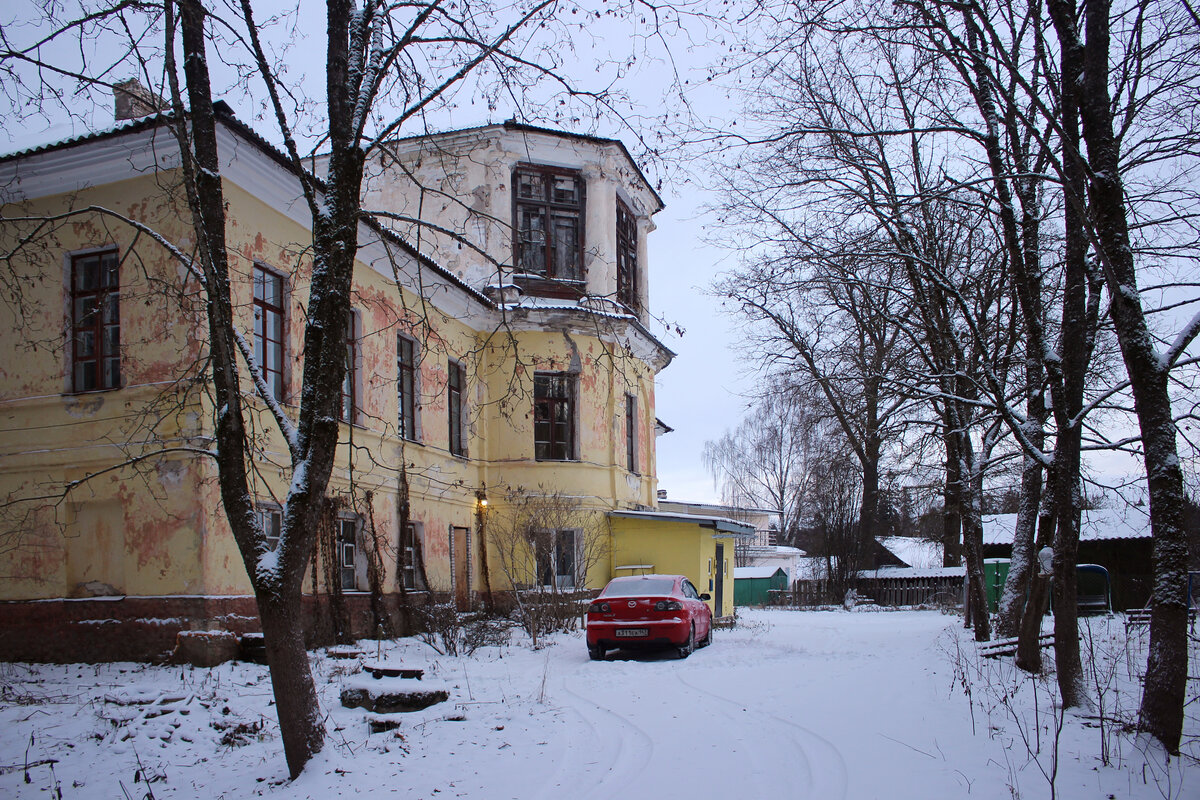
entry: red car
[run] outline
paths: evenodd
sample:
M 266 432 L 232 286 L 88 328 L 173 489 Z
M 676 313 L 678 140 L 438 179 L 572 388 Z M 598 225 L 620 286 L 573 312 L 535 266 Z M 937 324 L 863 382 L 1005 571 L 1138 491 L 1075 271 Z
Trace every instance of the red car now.
M 680 658 L 686 658 L 698 646 L 706 646 L 712 642 L 712 613 L 705 601 L 709 599 L 709 594 L 700 594 L 686 577 L 678 575 L 644 575 L 613 578 L 591 604 L 587 613 L 586 636 L 589 655 L 594 661 L 603 659 L 607 651 L 613 649 L 653 649 L 676 648 Z

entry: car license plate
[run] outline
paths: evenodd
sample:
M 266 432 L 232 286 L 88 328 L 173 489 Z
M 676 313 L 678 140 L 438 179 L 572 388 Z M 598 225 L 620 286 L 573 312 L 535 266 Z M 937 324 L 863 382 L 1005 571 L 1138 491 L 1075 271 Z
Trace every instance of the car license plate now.
M 615 636 L 618 638 L 625 638 L 644 637 L 648 635 L 648 629 L 644 628 L 625 628 L 615 630 Z

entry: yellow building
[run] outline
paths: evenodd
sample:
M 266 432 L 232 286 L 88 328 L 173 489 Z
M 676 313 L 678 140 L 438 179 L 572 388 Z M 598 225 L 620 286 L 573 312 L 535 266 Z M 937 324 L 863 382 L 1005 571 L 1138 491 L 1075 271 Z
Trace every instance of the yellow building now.
M 446 594 L 463 607 L 515 586 L 598 587 L 635 560 L 687 575 L 699 587 L 726 584 L 717 617 L 732 614 L 732 536 L 749 533 L 726 521 L 655 518 L 654 380 L 674 355 L 649 332 L 646 238 L 662 203 L 620 142 L 508 123 L 396 142 L 370 165 L 364 205 L 377 214 L 360 229 L 339 455 L 329 487 L 329 510 L 306 589 L 312 639 L 369 634 L 412 593 Z M 241 558 L 224 518 L 210 448 L 213 413 L 205 366 L 206 323 L 197 283 L 167 251 L 194 247 L 168 115 L 121 122 L 109 131 L 0 158 L 0 247 L 9 270 L 0 311 L 5 356 L 0 378 L 0 656 L 15 659 L 154 658 L 169 651 L 178 630 L 254 631 L 258 621 Z M 301 327 L 308 284 L 310 221 L 289 163 L 224 109 L 218 123 L 235 312 L 270 394 L 287 410 L 300 401 Z M 267 423 L 264 399 L 253 398 L 256 506 L 263 529 L 278 528 L 288 450 Z M 536 551 L 525 563 L 505 552 L 504 536 L 530 508 L 570 521 L 538 529 Z

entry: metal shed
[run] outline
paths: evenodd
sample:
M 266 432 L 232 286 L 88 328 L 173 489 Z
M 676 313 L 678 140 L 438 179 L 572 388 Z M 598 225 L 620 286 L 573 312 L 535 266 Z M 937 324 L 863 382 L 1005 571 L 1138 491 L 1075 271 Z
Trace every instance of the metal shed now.
M 734 571 L 734 606 L 760 606 L 769 604 L 769 590 L 786 590 L 788 586 L 788 575 L 782 567 L 737 567 Z

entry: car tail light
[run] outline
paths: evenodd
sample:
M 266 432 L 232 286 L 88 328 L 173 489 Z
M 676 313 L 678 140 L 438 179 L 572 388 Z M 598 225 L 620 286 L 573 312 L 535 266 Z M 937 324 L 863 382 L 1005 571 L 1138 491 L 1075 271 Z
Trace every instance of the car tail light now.
M 670 600 L 660 600 L 655 605 L 655 609 L 658 611 L 673 611 L 682 610 L 682 605 L 678 601 Z
M 590 612 L 601 613 L 611 613 L 611 608 L 608 602 L 600 602 L 598 603 L 592 603 L 589 609 Z

